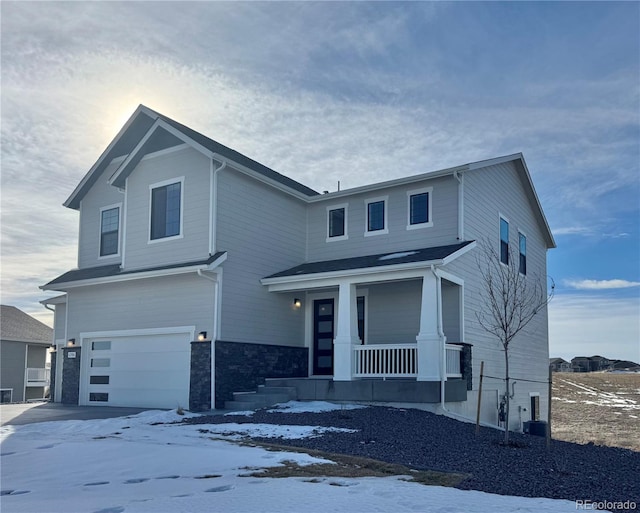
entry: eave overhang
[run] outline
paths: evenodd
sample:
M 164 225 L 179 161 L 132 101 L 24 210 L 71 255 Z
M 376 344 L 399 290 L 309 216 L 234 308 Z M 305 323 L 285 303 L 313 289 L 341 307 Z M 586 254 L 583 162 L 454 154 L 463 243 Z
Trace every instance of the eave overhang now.
M 74 288 L 142 279 L 176 275 L 202 271 L 214 271 L 227 259 L 227 252 L 218 252 L 207 260 L 194 262 L 189 262 L 173 265 L 123 271 L 118 264 L 107 266 L 70 271 L 40 287 L 43 290 L 49 290 L 66 291 Z

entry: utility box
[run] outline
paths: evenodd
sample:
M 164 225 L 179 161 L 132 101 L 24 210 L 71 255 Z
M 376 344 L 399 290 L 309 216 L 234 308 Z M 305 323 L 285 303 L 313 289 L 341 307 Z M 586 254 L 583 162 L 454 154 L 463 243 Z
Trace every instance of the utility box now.
M 546 436 L 548 427 L 547 421 L 527 421 L 523 423 L 523 429 L 524 433 L 527 433 L 531 435 L 538 436 Z

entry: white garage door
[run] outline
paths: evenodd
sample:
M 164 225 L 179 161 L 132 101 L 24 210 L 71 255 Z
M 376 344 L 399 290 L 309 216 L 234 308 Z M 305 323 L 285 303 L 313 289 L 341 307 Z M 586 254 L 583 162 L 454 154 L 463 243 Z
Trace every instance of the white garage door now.
M 143 407 L 173 409 L 179 407 L 188 408 L 190 372 L 190 345 L 191 335 L 187 333 L 175 334 L 145 335 L 94 338 L 83 342 L 87 356 L 86 363 L 84 404 L 92 405 Z

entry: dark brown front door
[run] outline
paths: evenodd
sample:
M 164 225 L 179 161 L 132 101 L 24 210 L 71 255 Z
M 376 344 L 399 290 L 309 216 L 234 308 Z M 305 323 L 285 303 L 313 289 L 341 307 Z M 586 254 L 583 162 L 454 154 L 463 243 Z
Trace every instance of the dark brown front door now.
M 314 300 L 313 340 L 314 344 L 313 348 L 313 373 L 316 375 L 333 375 L 333 350 L 334 328 L 334 299 Z

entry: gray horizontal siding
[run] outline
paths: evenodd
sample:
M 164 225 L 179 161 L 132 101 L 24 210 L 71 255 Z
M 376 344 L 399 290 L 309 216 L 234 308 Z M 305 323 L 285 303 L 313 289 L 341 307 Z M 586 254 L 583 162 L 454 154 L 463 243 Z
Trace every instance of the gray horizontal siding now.
M 77 288 L 68 292 L 69 323 L 68 337 L 78 340 L 81 332 L 110 331 L 195 325 L 197 332 L 201 331 L 214 332 L 214 284 L 208 280 L 198 277 L 195 273 L 180 275 L 145 279 Z
M 205 258 L 209 255 L 210 175 L 210 160 L 190 147 L 167 154 L 141 161 L 127 180 L 126 233 L 124 264 L 125 270 L 164 265 L 180 262 L 193 261 Z M 150 185 L 184 176 L 183 205 L 183 229 L 182 238 L 164 241 L 160 240 L 149 243 L 150 225 Z
M 54 325 L 54 340 L 64 340 L 66 335 L 66 304 L 55 304 Z
M 466 173 L 464 177 L 465 203 L 465 238 L 481 241 L 489 240 L 495 250 L 499 250 L 499 215 L 502 214 L 508 218 L 510 225 L 510 245 L 517 250 L 519 228 L 527 235 L 527 252 L 528 280 L 538 277 L 546 289 L 546 247 L 539 227 L 533 215 L 529 201 L 512 164 L 508 163 L 490 167 L 483 170 Z M 474 312 L 488 308 L 484 299 L 483 285 L 478 275 L 477 255 L 481 254 L 481 248 L 477 247 L 445 268 L 465 280 L 465 342 L 473 343 L 473 362 L 474 390 L 478 385 L 480 361 L 485 363 L 484 374 L 499 377 L 504 376 L 504 356 L 499 341 L 485 332 L 480 326 Z M 529 409 L 529 392 L 536 391 L 541 392 L 541 408 L 546 408 L 547 395 L 544 383 L 529 383 L 522 380 L 546 381 L 548 361 L 547 314 L 545 309 L 539 313 L 525 330 L 513 340 L 510 352 L 510 368 L 512 377 L 520 381 L 516 386 L 516 396 L 511 411 L 517 411 L 517 405 Z M 499 380 L 492 380 L 491 384 L 504 393 L 504 384 Z
M 118 163 L 112 163 L 105 170 L 92 187 L 83 198 L 80 205 L 80 220 L 78 250 L 78 268 L 84 268 L 117 263 L 121 261 L 121 256 L 99 257 L 100 245 L 100 208 L 107 206 L 124 202 L 124 194 L 106 182 L 118 167 Z M 122 242 L 122 233 L 120 233 L 120 249 Z
M 228 168 L 218 174 L 217 246 L 216 250 L 227 251 L 227 259 L 223 265 L 222 339 L 228 341 L 291 345 L 302 345 L 304 341 L 303 324 L 304 320 L 303 309 L 293 309 L 292 304 L 294 295 L 269 293 L 260 282 L 261 278 L 300 263 L 304 260 L 306 211 L 304 203 Z
M 312 203 L 309 208 L 307 261 L 313 261 L 352 257 L 355 256 L 429 247 L 452 244 L 457 242 L 458 195 L 457 190 L 457 182 L 452 176 L 414 183 L 410 185 L 392 187 L 363 194 Z M 433 186 L 433 192 L 431 197 L 433 226 L 421 229 L 407 230 L 408 204 L 407 191 Z M 386 207 L 388 211 L 388 234 L 383 234 L 365 236 L 366 224 L 366 199 L 388 195 Z M 348 203 L 348 240 L 327 241 L 327 207 Z
M 12 401 L 17 402 L 24 400 L 24 389 L 26 346 L 25 343 L 9 341 L 4 340 L 0 346 L 0 361 L 1 365 L 0 376 L 0 388 L 7 389 L 13 389 Z
M 376 344 L 415 343 L 420 328 L 420 311 L 422 283 L 421 279 L 401 282 L 368 286 L 367 309 L 366 308 L 368 330 L 366 344 Z

